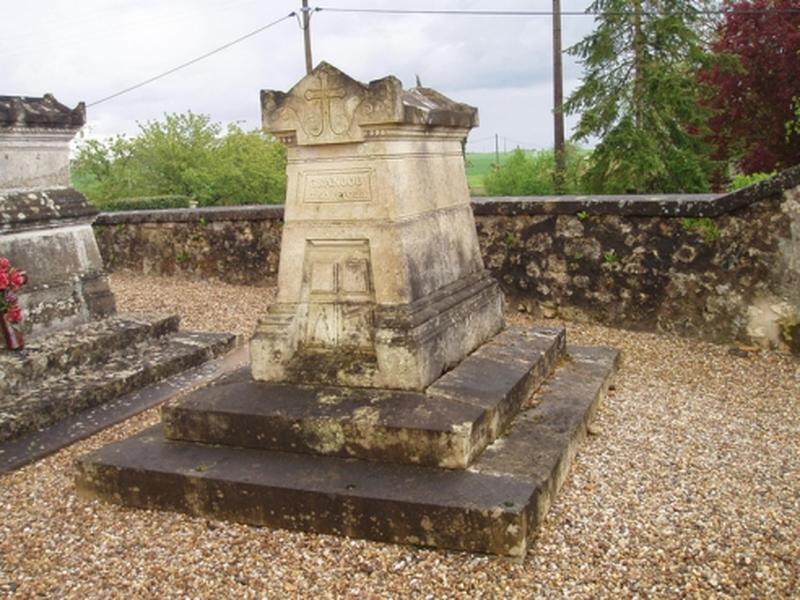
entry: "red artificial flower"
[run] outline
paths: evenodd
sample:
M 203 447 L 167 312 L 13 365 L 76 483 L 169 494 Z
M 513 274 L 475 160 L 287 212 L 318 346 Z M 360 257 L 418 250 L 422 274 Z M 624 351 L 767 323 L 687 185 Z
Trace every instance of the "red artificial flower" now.
M 9 272 L 8 277 L 9 281 L 13 289 L 15 290 L 25 284 L 26 280 L 25 276 L 17 270 L 13 269 Z
M 4 290 L 8 287 L 10 283 L 10 279 L 8 275 L 4 272 L 0 271 L 0 291 Z
M 23 317 L 22 310 L 16 304 L 8 310 L 6 314 L 6 318 L 9 323 L 18 323 L 22 321 Z
M 0 272 L 4 272 L 8 270 L 10 266 L 10 262 L 7 258 L 3 257 L 0 257 Z

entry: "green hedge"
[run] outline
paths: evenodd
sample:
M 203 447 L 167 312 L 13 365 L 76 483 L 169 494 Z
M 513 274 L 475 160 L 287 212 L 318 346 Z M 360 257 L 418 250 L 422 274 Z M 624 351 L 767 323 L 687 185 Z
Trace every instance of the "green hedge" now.
M 166 115 L 163 120 L 139 124 L 140 134 L 131 138 L 121 135 L 106 140 L 90 139 L 80 142 L 71 165 L 73 186 L 101 209 L 114 200 L 113 210 L 119 210 L 120 202 L 127 208 L 140 208 L 139 204 L 130 207 L 127 199 L 135 198 L 173 196 L 192 197 L 201 206 L 237 205 L 257 203 L 278 203 L 283 201 L 286 188 L 286 148 L 271 136 L 260 130 L 244 131 L 234 123 L 223 129 L 221 124 L 211 122 L 209 116 L 189 113 Z

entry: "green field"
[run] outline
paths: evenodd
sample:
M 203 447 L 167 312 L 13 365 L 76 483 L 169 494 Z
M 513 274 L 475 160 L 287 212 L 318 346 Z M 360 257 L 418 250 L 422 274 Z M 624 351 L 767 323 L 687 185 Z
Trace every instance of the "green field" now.
M 473 191 L 480 193 L 483 189 L 483 177 L 490 172 L 491 167 L 496 161 L 496 156 L 494 152 L 478 153 L 466 152 L 466 170 L 468 185 Z M 501 165 L 505 162 L 506 157 L 510 156 L 512 152 L 502 153 L 499 154 Z

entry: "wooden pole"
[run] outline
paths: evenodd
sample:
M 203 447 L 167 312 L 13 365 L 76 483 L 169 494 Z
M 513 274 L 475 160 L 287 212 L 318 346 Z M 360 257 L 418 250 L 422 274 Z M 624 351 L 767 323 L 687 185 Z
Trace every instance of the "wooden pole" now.
M 556 193 L 562 193 L 565 175 L 565 141 L 563 107 L 563 77 L 561 31 L 561 11 L 560 0 L 553 0 L 553 51 L 554 107 L 553 111 L 554 119 L 554 153 L 555 163 L 554 182 Z
M 643 108 L 644 84 L 644 69 L 643 65 L 644 57 L 644 39 L 642 29 L 642 5 L 641 0 L 633 0 L 633 27 L 634 71 L 634 86 L 633 97 L 635 124 L 637 129 L 643 128 Z
M 302 19 L 304 36 L 305 61 L 307 74 L 311 73 L 313 66 L 311 49 L 310 28 L 310 13 L 308 7 L 308 0 L 302 0 Z
M 499 146 L 499 136 L 496 132 L 495 137 L 495 146 L 496 164 L 499 168 L 500 163 Z

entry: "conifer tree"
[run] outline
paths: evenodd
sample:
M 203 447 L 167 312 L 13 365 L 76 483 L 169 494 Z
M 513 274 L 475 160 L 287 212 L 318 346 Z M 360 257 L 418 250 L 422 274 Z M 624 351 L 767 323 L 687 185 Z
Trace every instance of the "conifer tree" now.
M 586 188 L 596 193 L 706 192 L 712 165 L 701 136 L 706 116 L 700 106 L 700 87 L 696 75 L 705 57 L 700 41 L 701 16 L 698 12 L 699 2 L 687 0 L 595 0 L 588 10 L 599 13 L 596 30 L 567 51 L 577 57 L 584 67 L 584 81 L 565 103 L 566 112 L 581 114 L 573 138 L 577 141 L 598 139 L 586 177 Z

